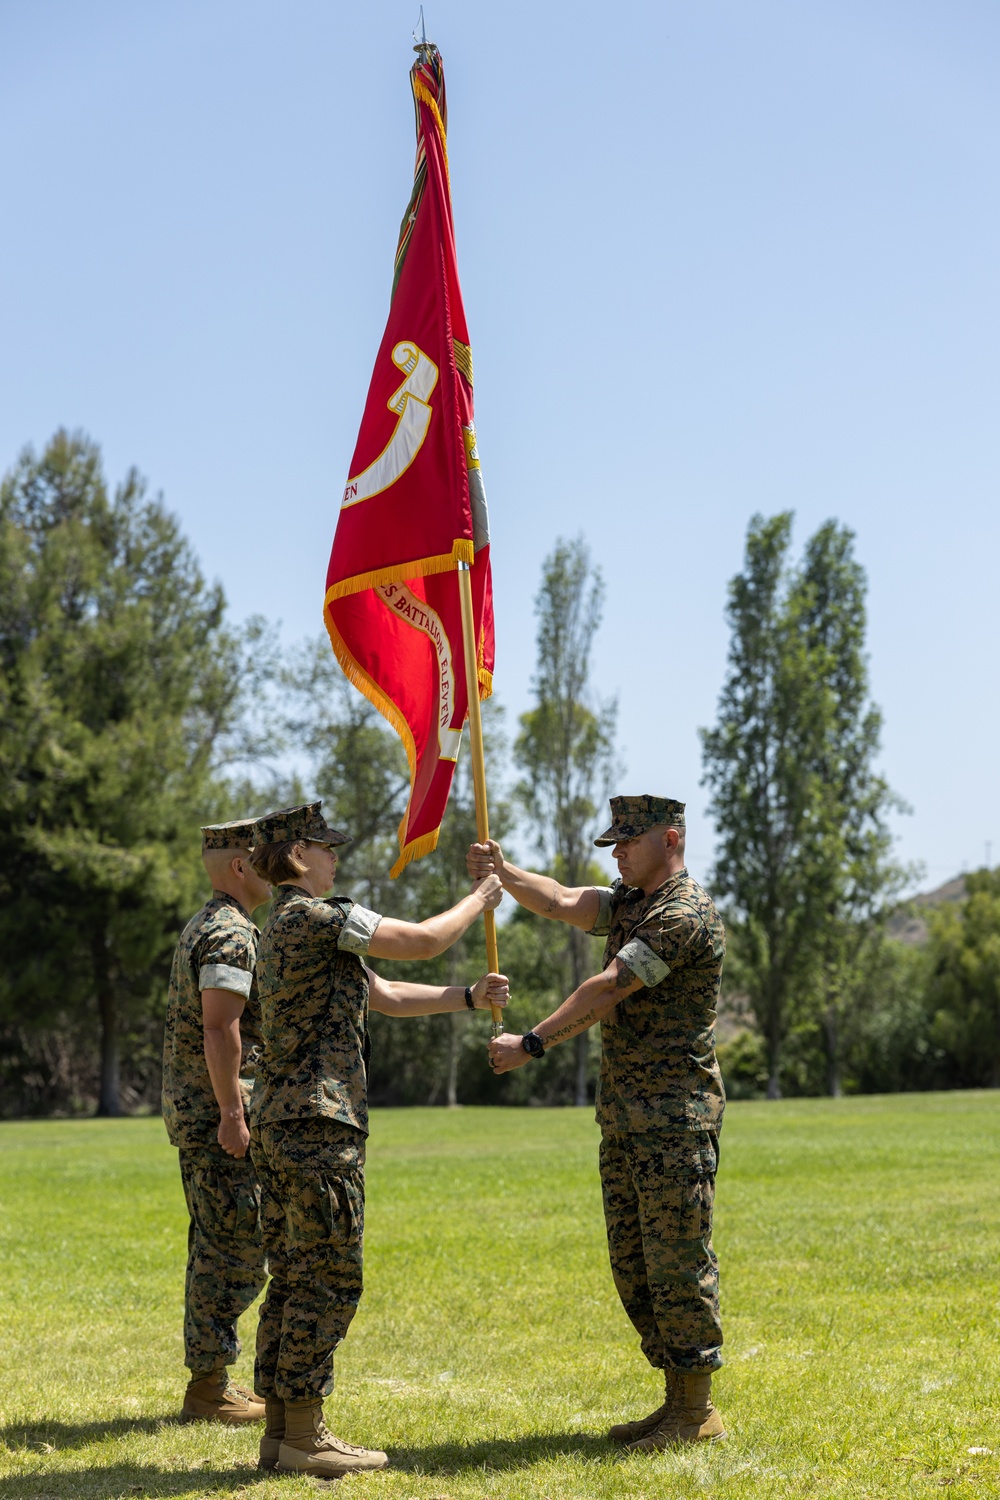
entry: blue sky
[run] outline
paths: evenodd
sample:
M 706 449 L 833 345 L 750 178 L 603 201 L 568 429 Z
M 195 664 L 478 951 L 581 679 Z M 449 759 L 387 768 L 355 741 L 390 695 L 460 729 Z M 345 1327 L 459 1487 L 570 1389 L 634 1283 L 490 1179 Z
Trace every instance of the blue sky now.
M 624 791 L 659 791 L 689 801 L 691 868 L 704 875 L 712 859 L 696 728 L 712 723 L 726 661 L 725 597 L 752 513 L 795 510 L 797 545 L 830 515 L 852 527 L 869 580 L 871 688 L 885 715 L 883 770 L 914 813 L 897 821 L 901 857 L 925 862 L 927 886 L 999 853 L 997 629 L 1000 177 L 1000 9 L 985 0 L 784 0 L 486 6 L 429 0 L 427 30 L 445 55 L 459 258 L 476 363 L 477 423 L 491 509 L 498 630 L 497 692 L 513 717 L 529 703 L 540 562 L 560 535 L 583 534 L 605 573 L 608 603 L 594 658 L 598 690 L 619 696 Z M 257 610 L 281 620 L 288 642 L 319 630 L 328 550 L 387 304 L 395 236 L 412 177 L 413 129 L 407 74 L 416 3 L 231 0 L 41 0 L 0 7 L 0 466 L 65 424 L 99 441 L 113 479 L 135 463 L 179 516 L 209 575 L 221 579 L 237 619 Z

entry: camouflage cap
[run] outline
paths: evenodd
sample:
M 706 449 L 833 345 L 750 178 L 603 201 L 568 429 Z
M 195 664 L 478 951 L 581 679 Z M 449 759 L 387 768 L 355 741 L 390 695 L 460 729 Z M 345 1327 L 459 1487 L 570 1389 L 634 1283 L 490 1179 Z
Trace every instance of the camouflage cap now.
M 321 813 L 321 801 L 276 811 L 265 815 L 257 820 L 254 841 L 254 848 L 264 844 L 306 841 L 335 845 L 340 845 L 351 841 L 350 836 L 327 825 Z
M 676 800 L 649 795 L 612 797 L 610 801 L 612 820 L 611 827 L 594 841 L 596 847 L 604 847 L 633 838 L 654 827 L 664 825 L 680 828 L 685 827 L 685 804 Z
M 253 840 L 257 824 L 255 819 L 244 819 L 213 825 L 206 825 L 201 828 L 203 852 L 210 850 L 226 850 L 236 848 L 249 849 Z

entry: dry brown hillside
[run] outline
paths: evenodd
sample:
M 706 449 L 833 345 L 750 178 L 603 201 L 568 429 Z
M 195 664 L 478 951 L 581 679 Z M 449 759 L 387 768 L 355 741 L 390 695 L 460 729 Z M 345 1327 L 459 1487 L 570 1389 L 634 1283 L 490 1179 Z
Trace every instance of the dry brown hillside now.
M 924 914 L 927 909 L 963 900 L 966 894 L 965 877 L 959 876 L 926 893 L 920 893 L 899 907 L 888 923 L 889 936 L 908 944 L 921 945 L 927 939 L 927 926 Z

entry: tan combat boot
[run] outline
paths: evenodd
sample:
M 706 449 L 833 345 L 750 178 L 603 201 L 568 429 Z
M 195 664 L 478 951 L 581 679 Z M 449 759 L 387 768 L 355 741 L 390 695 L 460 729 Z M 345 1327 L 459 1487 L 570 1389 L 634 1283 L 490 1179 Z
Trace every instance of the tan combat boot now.
M 306 1472 L 321 1478 L 334 1479 L 350 1473 L 384 1469 L 388 1466 L 388 1456 L 380 1450 L 369 1450 L 346 1443 L 329 1433 L 324 1423 L 322 1400 L 304 1402 L 285 1402 L 285 1436 L 279 1447 L 277 1466 L 278 1471 Z
M 665 1398 L 663 1404 L 645 1418 L 613 1425 L 608 1432 L 609 1441 L 619 1444 L 630 1444 L 650 1433 L 676 1410 L 678 1399 L 678 1372 L 671 1368 L 664 1370 L 665 1384 Z
M 689 1371 L 677 1371 L 677 1404 L 673 1412 L 667 1415 L 654 1430 L 628 1445 L 631 1452 L 658 1452 L 673 1444 L 687 1444 L 702 1441 L 718 1441 L 726 1436 L 721 1418 L 711 1399 L 712 1371 Z
M 283 1400 L 275 1397 L 265 1397 L 265 1429 L 260 1441 L 258 1468 L 264 1470 L 273 1470 L 277 1467 L 280 1444 L 284 1438 L 286 1429 L 285 1416 L 285 1408 Z
M 264 1403 L 250 1392 L 232 1383 L 225 1368 L 190 1379 L 184 1398 L 181 1415 L 181 1422 L 212 1421 L 230 1425 L 241 1425 L 262 1419 L 265 1414 Z

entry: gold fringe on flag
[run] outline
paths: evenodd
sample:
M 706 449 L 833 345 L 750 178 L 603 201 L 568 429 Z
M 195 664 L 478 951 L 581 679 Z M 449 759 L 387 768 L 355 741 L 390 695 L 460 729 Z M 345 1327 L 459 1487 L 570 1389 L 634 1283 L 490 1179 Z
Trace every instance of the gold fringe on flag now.
M 404 846 L 397 860 L 390 871 L 390 878 L 394 879 L 398 877 L 409 863 L 414 860 L 434 851 L 438 845 L 440 829 L 438 828 L 417 838 Z
M 349 681 L 370 700 L 401 738 L 408 760 L 411 782 L 415 774 L 416 760 L 415 744 L 409 725 L 402 712 L 352 655 L 332 620 L 328 610 L 324 608 L 324 620 L 334 653 Z
M 324 607 L 324 621 L 334 653 L 346 677 L 378 710 L 400 737 L 406 754 L 412 787 L 416 765 L 416 751 L 411 729 L 401 710 L 352 655 L 332 619 L 328 609 Z M 436 850 L 439 839 L 440 827 L 401 846 L 401 852 L 390 872 L 390 878 L 395 879 L 410 862 Z M 478 677 L 481 699 L 492 695 L 492 674 L 482 666 L 484 638 L 480 637 Z M 407 564 L 407 571 L 391 578 L 378 578 L 377 582 L 400 581 L 406 577 L 420 576 L 418 565 Z M 398 830 L 398 838 L 403 837 L 409 813 L 409 803 Z M 339 595 L 334 588 L 328 592 L 326 604 Z M 470 548 L 470 555 L 462 560 L 472 561 L 470 541 L 454 544 Z M 427 568 L 424 572 L 443 571 L 437 568 Z
M 343 579 L 328 590 L 325 599 L 327 605 L 336 599 L 394 582 L 405 582 L 411 578 L 449 571 L 459 561 L 473 564 L 475 559 L 474 544 L 470 539 L 456 539 L 450 553 L 381 568 Z

